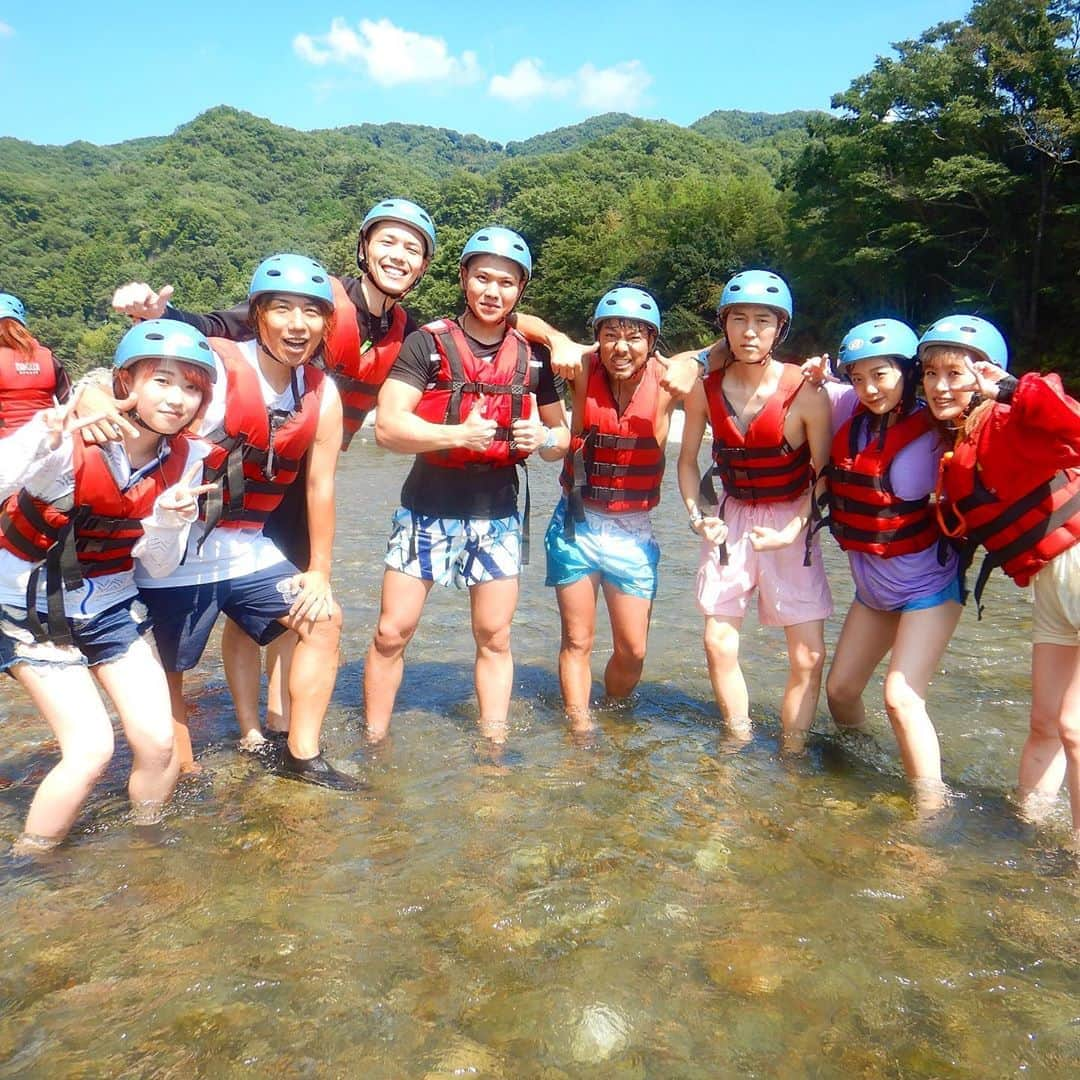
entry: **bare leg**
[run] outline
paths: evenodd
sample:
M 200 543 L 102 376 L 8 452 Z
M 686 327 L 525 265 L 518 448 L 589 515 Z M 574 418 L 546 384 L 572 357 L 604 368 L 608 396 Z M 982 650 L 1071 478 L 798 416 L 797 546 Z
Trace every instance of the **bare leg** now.
M 165 672 L 170 696 L 176 753 L 181 774 L 199 774 L 202 770 L 202 766 L 195 762 L 189 728 L 187 724 L 187 711 L 183 693 L 183 672 Z
M 874 671 L 893 643 L 900 617 L 898 613 L 876 611 L 855 600 L 847 613 L 835 650 L 826 682 L 826 691 L 829 710 L 838 728 L 849 730 L 865 730 L 866 716 L 862 695 Z
M 515 576 L 471 586 L 469 590 L 473 633 L 476 649 L 474 680 L 479 709 L 479 727 L 482 735 L 497 743 L 506 742 L 509 706 L 512 692 L 514 667 L 511 649 L 511 626 L 519 595 L 519 579 Z
M 944 806 L 946 794 L 942 779 L 939 741 L 926 707 L 926 698 L 929 685 L 962 613 L 962 606 L 957 602 L 949 602 L 935 607 L 901 613 L 884 689 L 885 705 L 901 754 L 906 774 L 912 783 L 918 809 L 922 812 L 933 812 Z
M 428 595 L 433 585 L 432 581 L 415 578 L 395 570 L 384 571 L 380 615 L 374 638 L 366 658 L 364 676 L 364 699 L 367 735 L 374 741 L 381 740 L 388 733 L 396 696 L 403 676 L 405 650 L 416 630 Z
M 613 634 L 613 653 L 605 669 L 605 691 L 608 697 L 618 699 L 626 698 L 632 693 L 641 679 L 646 653 L 652 603 L 650 599 L 625 593 L 605 581 L 603 588 Z
M 53 847 L 67 835 L 83 804 L 110 761 L 114 745 L 111 723 L 88 670 L 82 667 L 41 668 L 22 662 L 11 669 L 15 678 L 28 692 L 34 704 L 50 726 L 60 746 L 61 758 L 40 783 L 29 810 L 24 835 L 15 845 L 15 853 L 29 853 Z
M 342 620 L 341 609 L 335 603 L 331 618 L 316 621 L 285 618 L 279 621 L 295 630 L 299 636 L 289 673 L 290 725 L 288 744 L 291 754 L 298 759 L 313 758 L 319 754 L 321 729 L 334 687 L 339 661 L 339 648 Z
M 165 674 L 145 641 L 141 640 L 134 643 L 126 655 L 117 661 L 99 665 L 93 669 L 95 676 L 114 702 L 133 755 L 133 762 L 128 788 L 138 824 L 148 824 L 160 819 L 161 809 L 174 790 L 179 770 L 179 763 L 175 750 L 170 694 Z
M 589 708 L 592 684 L 591 655 L 594 640 L 599 574 L 590 574 L 570 584 L 557 587 L 556 592 L 561 621 L 561 636 L 559 658 L 559 676 L 566 714 L 573 731 L 588 731 L 592 729 Z
M 739 662 L 739 644 L 742 619 L 724 616 L 707 616 L 705 621 L 704 644 L 708 668 L 715 699 L 731 734 L 748 739 L 750 733 L 749 704 L 747 687 Z
M 1066 773 L 1066 752 L 1061 738 L 1059 723 L 1066 691 L 1072 676 L 1072 665 L 1076 652 L 1075 647 L 1044 643 L 1034 645 L 1032 651 L 1032 697 L 1029 732 L 1021 754 L 1017 795 L 1022 815 L 1029 820 L 1038 821 L 1044 818 L 1055 802 Z
M 268 686 L 266 728 L 272 732 L 288 732 L 290 721 L 289 698 L 288 690 L 289 682 L 289 673 L 297 641 L 293 634 L 285 634 L 271 642 L 266 648 L 266 665 Z
M 258 708 L 261 677 L 261 657 L 259 645 L 251 638 L 231 619 L 227 618 L 222 634 L 221 651 L 225 674 L 232 698 L 240 732 L 240 744 L 243 749 L 253 749 L 265 742 L 262 734 Z
M 813 721 L 819 698 L 825 658 L 824 631 L 824 620 L 816 620 L 785 627 L 789 660 L 789 677 L 781 705 L 781 718 L 783 734 L 783 749 L 800 754 L 805 747 L 806 735 Z

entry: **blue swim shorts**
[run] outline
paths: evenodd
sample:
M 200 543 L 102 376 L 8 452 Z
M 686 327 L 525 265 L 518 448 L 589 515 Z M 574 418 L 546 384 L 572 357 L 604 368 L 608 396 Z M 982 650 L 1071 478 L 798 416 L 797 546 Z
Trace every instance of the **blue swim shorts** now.
M 625 594 L 653 600 L 657 591 L 660 548 L 654 536 L 648 511 L 615 514 L 603 514 L 586 509 L 584 522 L 575 522 L 575 539 L 571 542 L 565 536 L 566 498 L 557 505 L 545 536 L 546 568 L 546 585 L 558 587 L 571 584 L 588 575 L 599 574 L 601 581 L 609 582 Z

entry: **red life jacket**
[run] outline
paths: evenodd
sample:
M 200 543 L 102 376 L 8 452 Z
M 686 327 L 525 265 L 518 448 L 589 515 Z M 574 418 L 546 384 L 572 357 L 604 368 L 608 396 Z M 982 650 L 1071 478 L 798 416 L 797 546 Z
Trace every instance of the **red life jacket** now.
M 646 362 L 641 379 L 623 413 L 619 414 L 607 374 L 595 351 L 584 359 L 590 366 L 585 399 L 581 406 L 581 432 L 573 436 L 560 481 L 574 504 L 591 506 L 612 513 L 649 510 L 658 504 L 665 463 L 664 453 L 655 436 L 655 422 L 659 393 L 659 367 L 653 359 Z
M 871 415 L 860 408 L 837 432 L 832 443 L 828 480 L 831 529 L 841 548 L 848 551 L 860 551 L 888 558 L 924 550 L 941 540 L 941 534 L 928 492 L 923 498 L 902 500 L 894 493 L 889 472 L 899 452 L 932 429 L 928 410 L 924 407 L 908 414 L 886 428 L 884 440 L 873 432 L 866 446 L 859 450 L 858 444 Z
M 216 525 L 229 528 L 260 528 L 278 505 L 289 485 L 295 480 L 305 455 L 314 441 L 321 408 L 325 373 L 309 364 L 304 366 L 305 389 L 296 412 L 269 410 L 264 402 L 259 376 L 238 345 L 222 338 L 208 339 L 226 369 L 226 408 L 222 429 L 203 436 L 216 445 L 207 458 L 206 483 L 222 480 L 221 487 L 207 495 L 204 513 L 205 521 L 203 540 Z
M 785 421 L 793 401 L 804 381 L 799 369 L 792 365 L 785 365 L 775 392 L 750 422 L 745 433 L 739 428 L 733 411 L 722 390 L 723 371 L 712 372 L 705 378 L 705 390 L 714 437 L 712 452 L 713 465 L 702 481 L 702 492 L 711 503 L 717 503 L 710 476 L 713 472 L 721 478 L 726 496 L 753 503 L 789 501 L 810 488 L 812 471 L 809 445 L 805 443 L 796 449 L 789 445 L 784 435 Z
M 495 467 L 513 465 L 525 460 L 526 454 L 511 447 L 511 426 L 514 420 L 530 418 L 533 411 L 533 395 L 538 383 L 538 375 L 530 364 L 531 355 L 528 343 L 515 329 L 508 328 L 496 354 L 488 360 L 479 359 L 472 352 L 466 337 L 455 321 L 439 320 L 422 327 L 433 337 L 440 359 L 440 366 L 434 382 L 425 389 L 415 411 L 417 416 L 435 424 L 459 424 L 468 416 L 480 394 L 486 397 L 486 417 L 496 420 L 497 428 L 491 445 L 485 452 L 460 448 L 424 454 L 425 460 L 437 466 L 459 468 L 482 466 Z
M 31 574 L 26 605 L 37 636 L 65 645 L 71 640 L 64 614 L 62 586 L 71 592 L 81 587 L 84 579 L 133 569 L 132 549 L 143 534 L 141 521 L 152 513 L 156 499 L 167 488 L 181 481 L 189 462 L 191 438 L 183 432 L 166 440 L 170 451 L 159 466 L 121 491 L 99 446 L 86 446 L 80 438 L 73 440 L 74 491 L 53 503 L 36 498 L 23 489 L 10 497 L 0 511 L 0 547 L 26 562 L 45 563 L 49 618 L 47 635 L 33 616 L 36 606 L 38 574 Z
M 1009 447 L 1008 427 L 997 432 L 994 438 L 986 439 L 988 424 L 973 435 L 960 440 L 953 452 L 944 454 L 939 468 L 938 495 L 938 519 L 947 535 L 966 538 L 972 550 L 981 543 L 987 551 L 973 592 L 978 605 L 990 572 L 999 565 L 1019 586 L 1026 586 L 1037 572 L 1058 555 L 1080 541 L 1080 468 L 1061 469 L 1047 474 L 1029 476 L 1028 493 L 1010 500 L 1002 499 L 991 485 L 1004 472 L 1014 472 L 1017 458 Z M 995 410 L 1009 408 L 997 404 Z
M 22 426 L 38 412 L 53 406 L 57 388 L 57 363 L 49 350 L 35 342 L 31 357 L 11 347 L 0 347 L 0 438 L 9 435 Z
M 407 315 L 399 303 L 391 309 L 391 322 L 387 332 L 375 346 L 369 341 L 361 342 L 358 311 L 338 277 L 331 277 L 334 305 L 334 317 L 332 329 L 326 337 L 324 352 L 327 366 L 338 388 L 343 408 L 343 434 L 342 449 L 347 450 L 352 439 L 362 425 L 367 414 L 374 406 L 380 389 L 399 353 L 405 334 Z

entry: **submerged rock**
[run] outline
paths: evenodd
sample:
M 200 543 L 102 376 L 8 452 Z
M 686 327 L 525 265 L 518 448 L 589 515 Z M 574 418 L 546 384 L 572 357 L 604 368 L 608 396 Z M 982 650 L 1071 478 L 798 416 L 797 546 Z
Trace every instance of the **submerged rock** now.
M 611 1005 L 597 1004 L 585 1008 L 571 1040 L 570 1051 L 574 1061 L 583 1064 L 598 1064 L 623 1051 L 629 1046 L 631 1026 L 625 1016 Z

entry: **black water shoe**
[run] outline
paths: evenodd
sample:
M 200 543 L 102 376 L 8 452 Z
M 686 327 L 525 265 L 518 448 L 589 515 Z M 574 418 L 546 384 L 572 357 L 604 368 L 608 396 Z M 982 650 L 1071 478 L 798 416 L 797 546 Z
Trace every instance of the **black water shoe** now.
M 342 792 L 355 792 L 363 789 L 364 785 L 355 778 L 336 769 L 327 762 L 321 753 L 312 758 L 304 759 L 296 758 L 285 744 L 282 748 L 281 757 L 276 770 L 280 776 L 305 782 Z

